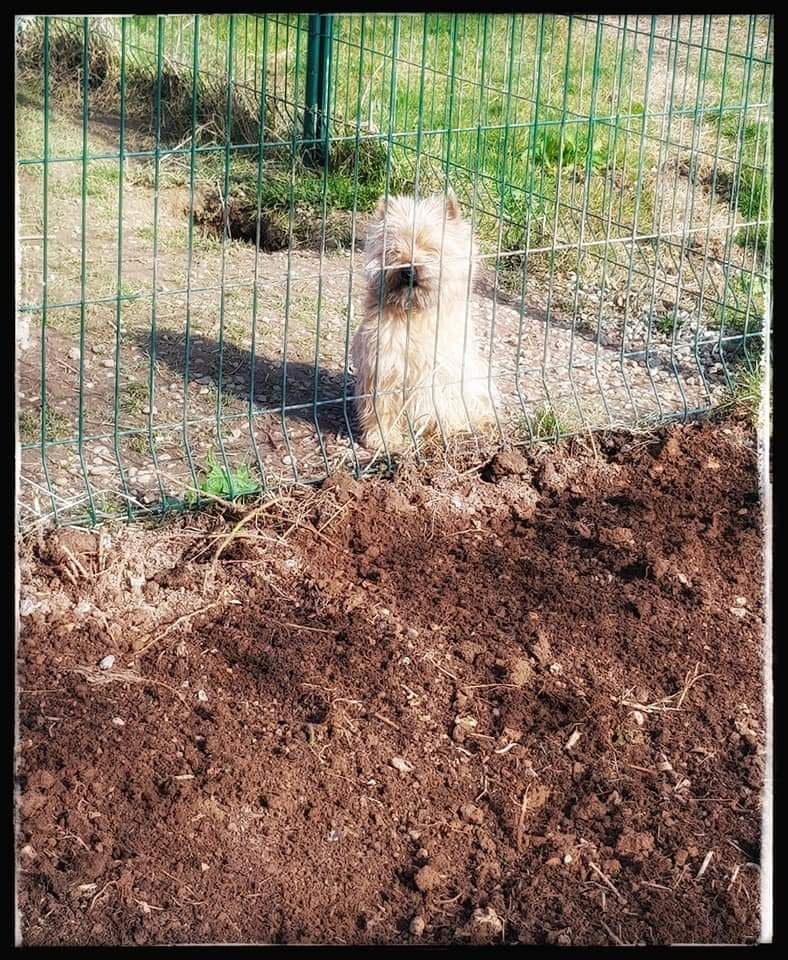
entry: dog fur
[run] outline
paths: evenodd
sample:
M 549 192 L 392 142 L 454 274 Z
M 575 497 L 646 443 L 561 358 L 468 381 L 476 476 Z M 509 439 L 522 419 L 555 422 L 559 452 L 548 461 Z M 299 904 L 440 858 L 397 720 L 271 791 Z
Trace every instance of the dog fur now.
M 393 196 L 381 201 L 367 228 L 365 240 L 365 267 L 366 285 L 363 320 L 353 338 L 351 352 L 356 378 L 356 412 L 362 443 L 368 448 L 400 448 L 412 434 L 421 435 L 440 429 L 445 435 L 485 424 L 492 419 L 495 394 L 488 381 L 488 368 L 480 353 L 473 330 L 470 307 L 474 265 L 478 252 L 469 224 L 463 218 L 456 198 L 451 190 L 446 197 L 439 194 L 418 201 L 409 196 Z

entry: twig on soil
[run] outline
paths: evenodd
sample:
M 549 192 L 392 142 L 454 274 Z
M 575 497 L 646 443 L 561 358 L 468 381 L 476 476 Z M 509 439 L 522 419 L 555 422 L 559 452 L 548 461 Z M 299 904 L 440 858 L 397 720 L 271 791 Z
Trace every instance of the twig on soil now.
M 183 615 L 172 622 L 160 633 L 156 635 L 147 643 L 141 647 L 134 650 L 133 656 L 140 656 L 162 640 L 173 630 L 185 622 L 206 611 L 222 604 L 224 600 L 220 599 L 187 614 Z
M 476 689 L 499 688 L 503 687 L 506 688 L 517 688 L 517 684 L 501 682 L 499 683 L 473 684 L 465 684 L 464 689 Z
M 163 687 L 175 695 L 182 703 L 186 703 L 185 699 L 179 691 L 168 684 L 151 677 L 143 676 L 131 670 L 112 670 L 108 671 L 80 665 L 73 668 L 71 672 L 81 674 L 90 684 L 106 684 L 111 682 L 134 683 L 150 684 Z
M 693 671 L 687 673 L 682 688 L 673 694 L 649 704 L 644 704 L 627 698 L 627 692 L 618 700 L 621 705 L 647 713 L 670 712 L 675 712 L 680 710 L 690 688 L 699 680 L 714 675 L 710 673 L 698 674 L 700 664 L 696 663 Z M 675 706 L 670 703 L 678 698 Z
M 63 573 L 70 581 L 75 587 L 78 586 L 77 580 L 69 567 L 65 564 L 61 564 L 60 569 Z
M 377 712 L 372 715 L 381 721 L 399 732 L 403 732 L 402 731 L 401 727 L 394 722 L 383 715 Z
M 701 879 L 705 873 L 712 859 L 714 854 L 714 850 L 709 850 L 705 857 L 697 874 L 695 878 L 697 880 Z
M 334 520 L 350 506 L 355 502 L 351 499 L 341 506 L 339 508 L 329 519 L 318 528 L 318 533 L 322 533 Z
M 234 538 L 240 529 L 263 512 L 282 500 L 282 497 L 278 497 L 264 503 L 245 514 L 221 542 L 215 552 L 211 564 L 210 572 L 213 573 L 219 558 L 224 550 Z
M 430 652 L 429 652 L 422 657 L 422 661 L 427 660 L 440 671 L 458 683 L 460 683 L 459 679 L 456 675 L 444 668 L 431 657 Z
M 599 876 L 615 895 L 621 903 L 627 903 L 626 899 L 614 885 L 610 879 L 596 864 L 589 860 L 589 865 Z
M 520 811 L 516 831 L 516 846 L 518 851 L 521 851 L 522 841 L 522 832 L 527 806 L 527 802 L 528 794 L 530 790 L 531 784 L 529 783 L 524 792 L 520 806 Z
M 302 624 L 281 621 L 275 620 L 271 618 L 267 618 L 267 622 L 275 625 L 292 629 L 298 629 L 329 635 L 333 635 L 338 632 L 334 629 L 329 629 L 319 628 Z
M 89 576 L 85 569 L 78 559 L 74 555 L 70 549 L 65 544 L 61 543 L 60 547 L 74 567 L 85 579 L 89 579 Z
M 613 932 L 610 928 L 601 918 L 597 918 L 597 921 L 615 943 L 620 946 L 627 946 L 631 945 L 625 942 Z
M 109 880 L 102 888 L 92 899 L 87 912 L 90 912 L 98 900 L 105 892 L 109 887 L 117 884 L 117 880 Z

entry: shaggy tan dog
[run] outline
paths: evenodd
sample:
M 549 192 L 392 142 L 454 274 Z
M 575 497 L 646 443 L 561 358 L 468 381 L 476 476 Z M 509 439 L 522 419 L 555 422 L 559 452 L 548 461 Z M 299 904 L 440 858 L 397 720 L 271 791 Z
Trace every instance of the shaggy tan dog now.
M 471 429 L 492 419 L 495 391 L 488 382 L 488 368 L 478 349 L 470 315 L 473 268 L 478 252 L 468 223 L 463 218 L 456 198 L 451 190 L 446 197 L 437 195 L 417 201 L 410 196 L 393 196 L 381 201 L 367 229 L 365 241 L 366 292 L 364 318 L 352 341 L 351 351 L 356 377 L 356 410 L 362 443 L 369 448 L 400 448 L 414 434 L 418 436 L 439 429 L 445 434 Z

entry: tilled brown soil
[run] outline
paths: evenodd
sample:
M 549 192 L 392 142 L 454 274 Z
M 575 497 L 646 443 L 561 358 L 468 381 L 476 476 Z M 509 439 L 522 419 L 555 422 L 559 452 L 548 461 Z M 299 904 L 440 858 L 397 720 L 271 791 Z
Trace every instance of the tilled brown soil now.
M 25 944 L 232 942 L 504 942 L 586 944 L 754 941 L 759 931 L 760 790 L 762 785 L 761 520 L 754 436 L 743 422 L 731 421 L 673 428 L 659 435 L 602 437 L 596 454 L 585 442 L 498 456 L 480 469 L 437 461 L 422 470 L 404 466 L 393 479 L 358 483 L 340 474 L 315 492 L 293 493 L 240 522 L 234 515 L 183 517 L 155 528 L 121 527 L 98 535 L 66 530 L 26 544 L 22 561 L 18 766 L 20 928 Z

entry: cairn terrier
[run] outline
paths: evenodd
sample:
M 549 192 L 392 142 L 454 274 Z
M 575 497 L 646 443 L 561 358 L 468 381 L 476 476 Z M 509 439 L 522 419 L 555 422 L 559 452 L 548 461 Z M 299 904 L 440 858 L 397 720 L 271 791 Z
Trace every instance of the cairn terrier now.
M 412 433 L 417 436 L 439 429 L 445 434 L 462 431 L 492 420 L 496 394 L 488 380 L 488 368 L 478 349 L 469 310 L 477 248 L 469 225 L 463 218 L 455 194 L 451 191 L 445 197 L 439 194 L 419 200 L 409 196 L 392 196 L 380 202 L 367 228 L 365 240 L 365 267 L 366 285 L 364 318 L 352 341 L 351 352 L 356 378 L 356 413 L 364 447 L 400 449 Z

